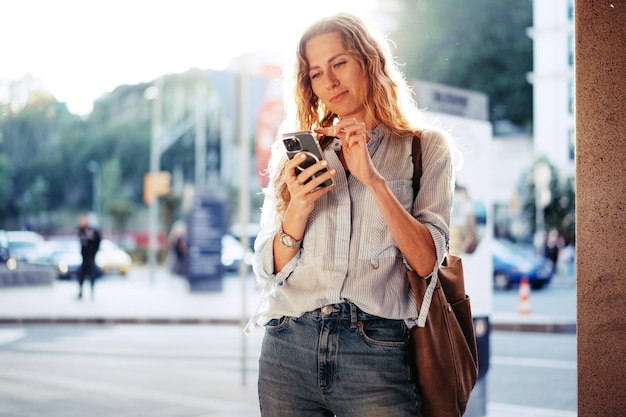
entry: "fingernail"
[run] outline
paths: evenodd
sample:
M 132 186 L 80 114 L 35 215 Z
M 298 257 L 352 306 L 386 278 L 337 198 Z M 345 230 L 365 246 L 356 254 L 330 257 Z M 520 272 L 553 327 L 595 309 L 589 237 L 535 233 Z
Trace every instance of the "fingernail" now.
M 323 167 L 324 165 L 324 167 L 328 165 L 327 161 L 325 160 L 324 159 L 321 163 Z

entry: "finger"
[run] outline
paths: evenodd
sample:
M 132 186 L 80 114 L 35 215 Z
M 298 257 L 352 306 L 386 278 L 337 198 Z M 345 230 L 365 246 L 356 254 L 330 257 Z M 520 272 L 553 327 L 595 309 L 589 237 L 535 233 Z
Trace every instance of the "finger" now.
M 324 127 L 316 128 L 314 129 L 315 133 L 320 134 L 326 136 L 337 136 L 337 132 L 335 126 L 331 127 Z
M 366 143 L 366 134 L 363 132 L 355 131 L 357 132 L 351 132 L 346 135 L 345 141 L 348 147 L 353 147 L 351 146 L 357 145 L 361 143 Z
M 301 164 L 306 160 L 306 153 L 302 152 L 297 154 L 292 158 L 293 159 L 288 160 L 285 166 L 285 168 L 289 173 L 293 173 L 293 178 L 297 175 L 295 171 L 297 167 Z

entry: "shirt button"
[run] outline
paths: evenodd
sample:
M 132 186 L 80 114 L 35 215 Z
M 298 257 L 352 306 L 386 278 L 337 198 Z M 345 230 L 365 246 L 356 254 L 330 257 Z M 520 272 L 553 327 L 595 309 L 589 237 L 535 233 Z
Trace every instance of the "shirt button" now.
M 376 260 L 372 260 L 371 263 L 372 268 L 377 269 L 379 268 L 379 262 Z

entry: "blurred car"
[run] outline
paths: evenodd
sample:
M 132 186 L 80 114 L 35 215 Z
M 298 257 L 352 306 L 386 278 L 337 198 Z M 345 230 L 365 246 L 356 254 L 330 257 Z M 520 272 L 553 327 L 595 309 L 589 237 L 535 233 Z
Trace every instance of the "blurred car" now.
M 260 223 L 247 223 L 245 228 L 239 223 L 232 225 L 229 229 L 229 234 L 239 240 L 243 233 L 248 240 L 248 245 L 252 248 L 254 245 L 255 240 L 257 236 L 260 232 Z
M 9 247 L 8 238 L 6 231 L 0 229 L 0 261 L 5 262 L 9 259 L 10 255 Z
M 99 250 L 96 255 L 96 264 L 101 270 L 103 274 L 117 274 L 126 275 L 132 266 L 132 258 L 127 252 L 123 250 L 114 242 L 108 239 L 102 239 Z
M 45 241 L 44 237 L 40 234 L 36 232 L 18 230 L 20 231 L 7 231 L 6 233 L 8 241 L 9 250 L 12 256 L 19 261 L 30 262 L 34 261 L 38 255 L 39 245 Z
M 527 277 L 531 288 L 536 289 L 540 289 L 549 283 L 553 276 L 553 266 L 552 261 L 536 253 L 532 245 L 517 244 L 507 240 L 501 239 L 492 239 L 493 268 L 493 276 L 494 288 L 500 290 L 508 289 L 515 285 L 518 285 L 523 277 Z
M 40 244 L 37 258 L 32 262 L 53 265 L 57 271 L 59 279 L 76 279 L 78 275 L 82 262 L 82 258 L 80 242 L 78 237 L 53 237 Z M 100 276 L 102 272 L 97 267 L 97 275 Z
M 250 248 L 246 248 L 241 244 L 240 240 L 229 234 L 224 234 L 222 237 L 222 251 L 221 260 L 222 264 L 227 271 L 237 271 L 239 267 L 239 263 L 243 259 L 247 265 L 251 265 L 253 253 Z

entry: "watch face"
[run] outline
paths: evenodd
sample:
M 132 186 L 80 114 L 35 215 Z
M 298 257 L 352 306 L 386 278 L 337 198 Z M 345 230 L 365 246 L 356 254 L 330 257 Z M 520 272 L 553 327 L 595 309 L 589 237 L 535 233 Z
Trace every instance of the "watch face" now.
M 293 247 L 295 246 L 297 242 L 292 238 L 291 237 L 284 234 L 281 237 L 281 243 L 286 246 L 289 247 Z
M 297 247 L 300 243 L 301 241 L 295 239 L 287 234 L 282 230 L 282 225 L 279 231 L 279 237 L 282 244 L 287 247 L 292 248 Z

